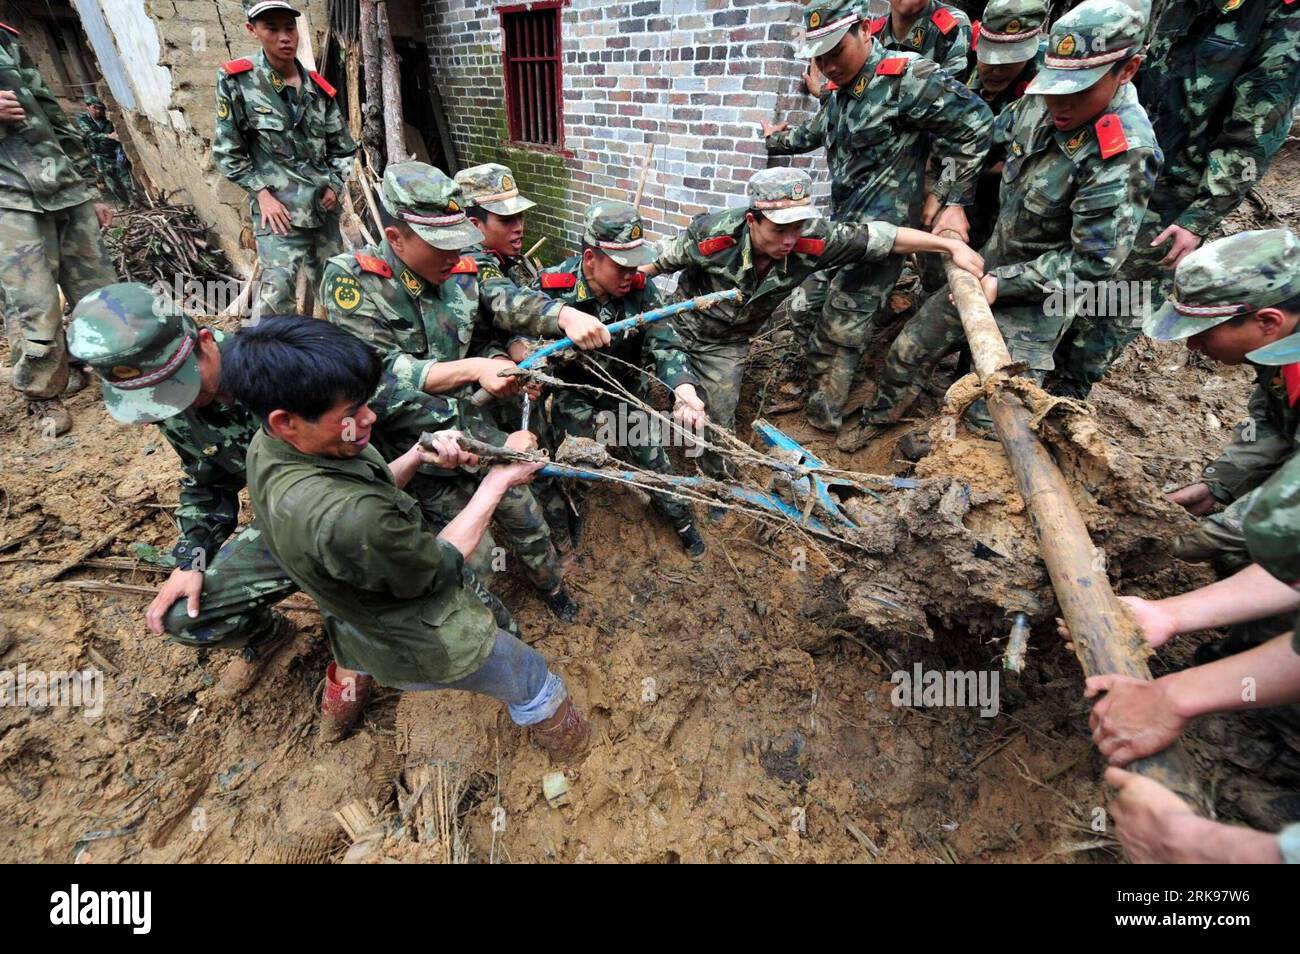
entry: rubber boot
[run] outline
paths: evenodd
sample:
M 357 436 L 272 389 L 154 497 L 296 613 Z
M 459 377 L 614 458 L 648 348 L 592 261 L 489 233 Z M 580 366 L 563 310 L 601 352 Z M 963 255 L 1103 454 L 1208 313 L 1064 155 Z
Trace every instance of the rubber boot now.
M 219 697 L 232 699 L 242 695 L 254 686 L 261 677 L 267 663 L 278 649 L 296 632 L 288 619 L 276 614 L 272 628 L 264 638 L 250 643 L 240 651 L 240 655 L 224 669 L 213 691 Z
M 858 352 L 840 348 L 834 355 L 827 370 L 821 374 L 808 400 L 805 412 L 808 423 L 817 429 L 833 433 L 839 430 L 843 421 L 843 411 L 849 395 L 860 356 Z
M 542 722 L 530 727 L 533 740 L 556 761 L 569 761 L 584 753 L 590 742 L 590 725 L 573 703 L 571 698 L 567 697 L 554 714 Z
M 374 684 L 372 677 L 366 675 L 358 676 L 353 685 L 351 680 L 341 682 L 336 679 L 337 665 L 332 660 L 327 667 L 325 692 L 322 699 L 321 712 L 320 739 L 325 742 L 335 742 L 346 736 L 360 720 Z

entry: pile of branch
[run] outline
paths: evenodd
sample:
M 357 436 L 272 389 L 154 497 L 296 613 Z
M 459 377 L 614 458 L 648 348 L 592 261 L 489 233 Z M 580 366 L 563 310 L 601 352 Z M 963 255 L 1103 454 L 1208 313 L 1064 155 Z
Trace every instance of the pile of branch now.
M 165 194 L 146 207 L 123 210 L 116 214 L 112 225 L 104 234 L 107 250 L 117 273 L 125 279 L 150 285 L 160 280 L 170 287 L 177 281 L 204 281 L 239 282 L 221 250 L 210 246 L 207 226 L 200 220 L 191 206 L 167 203 Z

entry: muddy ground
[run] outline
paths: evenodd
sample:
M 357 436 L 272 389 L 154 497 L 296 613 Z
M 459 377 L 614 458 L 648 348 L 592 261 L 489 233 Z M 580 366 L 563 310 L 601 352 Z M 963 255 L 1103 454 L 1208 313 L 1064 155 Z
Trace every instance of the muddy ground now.
M 1089 741 L 1078 667 L 1050 626 L 1051 605 L 1039 606 L 1024 674 L 1001 673 L 1000 709 L 895 707 L 890 673 L 914 668 L 998 671 L 1006 629 L 998 574 L 1035 589 L 1033 560 L 926 562 L 928 517 L 944 500 L 915 501 L 916 521 L 892 520 L 893 543 L 869 553 L 816 552 L 737 515 L 707 528 L 707 556 L 693 563 L 635 495 L 608 488 L 591 496 L 586 537 L 568 580 L 583 610 L 578 624 L 560 625 L 509 571 L 497 586 L 530 641 L 551 659 L 594 722 L 596 745 L 568 774 L 565 804 L 549 805 L 541 785 L 552 766 L 494 702 L 466 695 L 378 693 L 361 731 L 333 747 L 316 739 L 316 704 L 328 656 L 317 615 L 300 595 L 289 613 L 299 632 L 254 690 L 234 704 L 214 700 L 209 689 L 229 657 L 174 645 L 145 631 L 142 611 L 165 574 L 134 557 L 136 543 L 170 547 L 178 468 L 156 430 L 115 425 L 91 388 L 69 401 L 77 424 L 67 437 L 46 441 L 29 425 L 14 392 L 0 388 L 0 418 L 10 435 L 0 452 L 0 669 L 103 671 L 105 698 L 100 718 L 61 708 L 0 708 L 0 860 L 13 861 L 412 861 L 1113 861 L 1120 857 L 1112 838 L 1092 827 L 1102 766 Z M 1124 554 L 1110 565 L 1120 592 L 1165 596 L 1210 580 L 1204 568 L 1143 558 L 1186 524 L 1158 495 L 1193 478 L 1244 415 L 1250 372 L 1216 368 L 1175 346 L 1137 345 L 1093 396 L 1101 433 L 1126 475 L 1121 509 L 1092 508 L 1092 529 Z M 960 432 L 914 472 L 930 480 L 960 474 L 975 494 L 935 550 L 964 533 L 1009 556 L 1033 547 L 997 447 Z M 1272 777 L 1283 760 L 1266 728 L 1224 717 L 1202 721 L 1188 736 L 1198 772 L 1223 818 L 1245 818 L 1280 791 Z M 1300 153 L 1291 145 L 1229 229 L 1300 221 Z M 791 413 L 773 421 L 837 465 L 872 473 L 913 473 L 888 438 L 847 457 Z M 756 358 L 745 404 L 771 406 L 766 365 Z M 1152 662 L 1156 671 L 1188 661 L 1195 637 Z

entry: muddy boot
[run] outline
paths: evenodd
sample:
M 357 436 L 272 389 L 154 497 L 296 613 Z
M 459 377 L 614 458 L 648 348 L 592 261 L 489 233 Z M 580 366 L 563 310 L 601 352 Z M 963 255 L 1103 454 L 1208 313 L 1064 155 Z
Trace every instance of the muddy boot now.
M 89 384 L 91 375 L 88 371 L 81 367 L 76 365 L 70 365 L 67 383 L 62 393 L 66 397 L 77 393 L 82 390 Z
M 850 392 L 854 375 L 861 356 L 856 352 L 841 349 L 832 358 L 829 367 L 820 375 L 806 405 L 805 413 L 808 423 L 817 429 L 829 432 L 837 432 L 842 424 L 844 407 Z
M 676 532 L 686 552 L 693 558 L 700 558 L 704 553 L 707 546 L 693 523 L 688 523 L 682 527 L 676 528 Z
M 321 709 L 320 740 L 328 743 L 341 740 L 353 729 L 360 720 L 374 684 L 373 678 L 367 675 L 358 676 L 355 681 L 348 679 L 340 682 L 336 677 L 337 665 L 332 660 L 327 668 L 325 693 L 322 698 Z
M 541 594 L 541 598 L 553 615 L 563 622 L 571 623 L 576 620 L 578 613 L 578 606 L 572 599 L 566 589 L 561 585 L 554 592 Z
M 558 710 L 546 720 L 530 727 L 533 740 L 556 761 L 568 761 L 584 753 L 588 747 L 590 739 L 590 724 L 577 709 L 570 698 L 566 698 Z
M 289 620 L 277 614 L 274 618 L 274 623 L 268 635 L 245 646 L 238 657 L 224 669 L 214 688 L 214 694 L 221 698 L 231 699 L 239 697 L 253 687 L 263 674 L 266 664 L 280 647 L 291 638 L 295 631 Z
M 72 417 L 58 397 L 41 400 L 28 400 L 27 405 L 27 414 L 34 419 L 34 426 L 44 437 L 56 437 L 67 433 L 72 427 Z

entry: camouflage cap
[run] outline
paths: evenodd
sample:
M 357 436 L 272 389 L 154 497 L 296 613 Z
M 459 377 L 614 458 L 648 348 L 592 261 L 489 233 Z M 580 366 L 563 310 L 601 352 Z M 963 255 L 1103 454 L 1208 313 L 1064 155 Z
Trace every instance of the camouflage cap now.
M 584 242 L 603 251 L 619 264 L 628 268 L 653 263 L 657 256 L 657 250 L 653 243 L 646 241 L 641 217 L 635 208 L 627 203 L 615 201 L 597 201 L 586 209 L 583 238 Z
M 381 200 L 388 213 L 409 225 L 418 236 L 435 248 L 447 251 L 457 251 L 475 245 L 482 240 L 481 233 L 467 218 L 464 208 L 466 201 L 459 185 L 433 166 L 418 162 L 406 162 L 388 166 L 383 178 Z
M 1233 317 L 1278 304 L 1300 293 L 1300 239 L 1286 229 L 1245 231 L 1204 245 L 1182 259 L 1175 270 L 1173 289 L 1167 302 L 1144 321 L 1143 330 L 1151 338 L 1170 341 L 1183 339 L 1221 324 Z
M 1124 0 L 1086 0 L 1054 22 L 1051 28 L 1044 65 L 1027 88 L 1026 94 L 1064 95 L 1081 92 L 1095 85 L 1115 63 L 1139 53 L 1146 23 L 1138 8 Z
M 823 55 L 835 47 L 854 24 L 862 21 L 867 16 L 857 0 L 847 2 L 832 0 L 812 0 L 804 12 L 804 43 L 794 52 L 797 58 L 805 59 Z
M 801 169 L 786 167 L 777 167 L 762 170 L 754 174 L 749 181 L 747 191 L 751 210 L 760 211 L 765 217 L 778 224 L 783 224 L 821 217 L 821 213 L 812 203 L 812 181 L 808 173 Z
M 463 190 L 466 203 L 472 206 L 478 206 L 489 212 L 504 216 L 516 215 L 534 207 L 536 203 L 520 195 L 515 178 L 507 167 L 493 162 L 461 170 L 455 176 L 455 181 Z
M 1270 479 L 1263 484 L 1244 515 L 1242 529 L 1251 559 L 1280 581 L 1293 586 L 1300 584 L 1300 457 L 1292 456 Z
M 282 10 L 292 13 L 296 17 L 301 16 L 300 11 L 285 0 L 242 0 L 242 4 L 247 20 L 251 22 L 257 17 L 265 13 Z
M 87 105 L 104 107 L 106 105 L 103 100 L 95 95 L 91 94 L 84 97 L 84 101 Z
M 197 357 L 198 329 L 167 297 L 140 283 L 120 283 L 106 286 L 82 299 L 74 309 L 67 330 L 68 352 L 92 367 L 101 379 L 101 388 L 107 410 L 114 419 L 126 423 L 154 423 L 189 409 L 200 391 L 200 375 Z
M 1047 20 L 1047 6 L 1045 0 L 990 0 L 981 19 L 976 51 L 979 62 L 991 65 L 1013 64 L 1033 60 L 1037 54 Z

